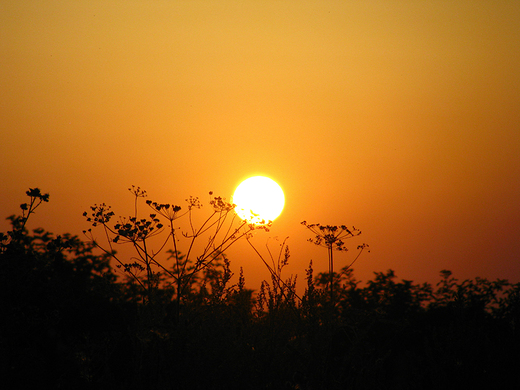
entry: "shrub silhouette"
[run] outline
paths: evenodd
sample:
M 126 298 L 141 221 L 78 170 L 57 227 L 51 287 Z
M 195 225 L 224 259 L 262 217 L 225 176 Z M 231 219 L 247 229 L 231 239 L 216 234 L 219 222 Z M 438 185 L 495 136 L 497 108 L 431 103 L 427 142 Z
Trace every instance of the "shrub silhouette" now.
M 0 309 L 2 314 L 0 344 L 0 370 L 5 383 L 15 383 L 20 389 L 45 385 L 53 388 L 210 389 L 366 389 L 518 387 L 519 339 L 520 285 L 501 280 L 492 281 L 482 278 L 459 281 L 447 270 L 441 271 L 440 281 L 434 285 L 398 279 L 394 270 L 375 272 L 373 279 L 364 283 L 355 279 L 353 269 L 348 266 L 339 271 L 314 275 L 311 262 L 306 271 L 306 290 L 300 298 L 295 293 L 296 278 L 292 276 L 284 280 L 282 273 L 290 258 L 288 247 L 283 242 L 278 258 L 263 259 L 271 272 L 271 279 L 263 283 L 256 295 L 246 287 L 242 272 L 236 285 L 229 285 L 231 262 L 222 251 L 215 251 L 216 256 L 186 262 L 187 252 L 163 252 L 175 266 L 167 271 L 153 268 L 156 252 L 141 253 L 142 274 L 109 247 L 103 251 L 95 244 L 67 234 L 56 236 L 40 228 L 28 231 L 28 218 L 50 197 L 36 189 L 29 189 L 29 203 L 21 205 L 21 216 L 10 216 L 11 230 L 0 235 Z M 122 236 L 117 229 L 112 235 L 144 249 L 143 235 L 162 229 L 151 217 L 139 223 L 135 220 Z M 129 267 L 127 279 L 117 276 L 112 264 Z M 108 224 L 106 209 L 97 216 L 98 228 Z M 330 311 L 330 282 L 332 277 L 335 307 Z M 179 286 L 184 286 L 179 302 Z
M 0 289 L 2 322 L 2 377 L 24 382 L 28 381 L 38 386 L 48 384 L 53 386 L 83 383 L 91 374 L 86 368 L 83 348 L 88 340 L 98 340 L 106 332 L 122 324 L 123 317 L 120 311 L 125 309 L 118 303 L 118 293 L 115 284 L 115 276 L 111 270 L 108 257 L 104 255 L 94 255 L 92 245 L 68 234 L 56 237 L 51 233 L 39 228 L 30 233 L 26 227 L 27 219 L 41 203 L 48 201 L 49 196 L 36 189 L 32 189 L 27 192 L 31 202 L 21 205 L 23 216 L 9 216 L 12 230 L 0 236 Z

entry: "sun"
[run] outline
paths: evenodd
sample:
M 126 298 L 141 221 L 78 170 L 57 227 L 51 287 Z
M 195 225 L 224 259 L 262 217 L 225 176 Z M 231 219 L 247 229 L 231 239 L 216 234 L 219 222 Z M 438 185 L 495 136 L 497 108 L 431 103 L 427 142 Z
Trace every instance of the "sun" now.
M 284 207 L 285 201 L 283 190 L 276 182 L 269 178 L 261 176 L 254 176 L 243 181 L 236 189 L 232 198 L 232 201 L 236 206 L 235 210 L 239 217 L 245 220 L 251 221 L 253 223 L 263 223 L 272 221 L 280 215 Z

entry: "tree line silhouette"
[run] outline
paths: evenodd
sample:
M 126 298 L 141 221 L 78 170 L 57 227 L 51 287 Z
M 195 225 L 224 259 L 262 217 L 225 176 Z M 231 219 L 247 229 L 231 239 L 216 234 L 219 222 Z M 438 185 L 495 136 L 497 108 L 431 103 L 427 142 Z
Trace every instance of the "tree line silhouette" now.
M 247 289 L 241 271 L 236 284 L 231 284 L 232 268 L 223 244 L 246 238 L 256 227 L 245 224 L 239 229 L 224 227 L 222 219 L 231 216 L 232 208 L 220 198 L 214 198 L 211 204 L 215 217 L 206 226 L 220 229 L 221 235 L 210 233 L 213 240 L 197 257 L 178 249 L 174 221 L 182 209 L 150 202 L 155 214 L 162 212 L 171 226 L 164 225 L 173 247 L 164 251 L 170 265 L 160 268 L 155 262 L 157 252 L 143 249 L 147 238 L 163 227 L 157 217 L 129 219 L 110 225 L 109 208 L 96 206 L 86 216 L 95 227 L 111 226 L 110 244 L 125 239 L 142 256 L 127 262 L 111 247 L 100 250 L 100 241 L 83 239 L 67 234 L 58 237 L 41 228 L 27 230 L 29 216 L 50 197 L 36 188 L 28 190 L 29 202 L 21 205 L 22 215 L 10 215 L 11 230 L 0 234 L 0 363 L 2 379 L 14 388 L 32 388 L 36 387 L 89 389 L 112 388 L 137 389 L 377 389 L 515 388 L 520 385 L 516 370 L 520 361 L 520 283 L 480 278 L 459 281 L 447 269 L 440 272 L 440 280 L 434 285 L 398 279 L 394 271 L 375 272 L 373 279 L 361 284 L 350 267 L 334 272 L 330 263 L 330 272 L 314 275 L 311 262 L 306 270 L 306 290 L 300 298 L 295 292 L 296 278 L 282 278 L 283 269 L 290 260 L 289 248 L 283 243 L 279 256 L 263 259 L 272 277 L 263 282 L 257 292 Z M 195 227 L 184 237 L 189 241 L 200 236 L 201 230 Z M 133 188 L 137 200 L 143 194 Z

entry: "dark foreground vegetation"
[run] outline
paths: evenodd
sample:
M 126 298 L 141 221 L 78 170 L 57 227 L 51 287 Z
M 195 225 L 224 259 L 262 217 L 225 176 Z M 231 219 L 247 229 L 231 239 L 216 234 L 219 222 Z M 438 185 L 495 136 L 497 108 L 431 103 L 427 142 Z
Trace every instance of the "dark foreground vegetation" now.
M 330 274 L 313 275 L 311 265 L 307 270 L 305 295 L 298 297 L 294 292 L 295 280 L 281 281 L 281 270 L 290 257 L 287 247 L 270 269 L 273 278 L 264 282 L 257 294 L 245 288 L 243 278 L 235 285 L 230 285 L 231 268 L 228 260 L 220 250 L 211 255 L 211 262 L 197 264 L 201 257 L 189 264 L 179 253 L 171 253 L 174 272 L 158 272 L 142 269 L 143 276 L 116 277 L 116 271 L 137 272 L 138 265 L 122 263 L 113 270 L 114 252 L 96 250 L 96 243 L 65 235 L 56 237 L 42 229 L 28 231 L 26 223 L 29 216 L 48 196 L 33 188 L 28 193 L 30 202 L 22 205 L 22 215 L 9 217 L 13 229 L 0 235 L 0 374 L 5 388 L 124 389 L 437 389 L 520 388 L 518 369 L 520 361 L 520 284 L 481 279 L 458 281 L 447 271 L 442 271 L 439 282 L 433 285 L 397 279 L 393 271 L 375 273 L 374 279 L 362 285 L 355 280 L 351 268 L 332 273 L 333 289 Z M 131 221 L 126 232 L 119 228 L 120 239 L 130 239 Z

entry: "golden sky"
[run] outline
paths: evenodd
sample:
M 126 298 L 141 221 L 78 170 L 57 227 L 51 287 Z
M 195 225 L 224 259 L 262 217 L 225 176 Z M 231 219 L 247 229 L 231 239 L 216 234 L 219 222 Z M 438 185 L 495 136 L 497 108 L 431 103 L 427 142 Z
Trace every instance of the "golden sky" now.
M 229 198 L 237 185 L 247 177 L 261 173 L 277 181 L 285 191 L 287 205 L 270 233 L 254 237 L 260 248 L 270 239 L 288 237 L 292 256 L 290 272 L 298 273 L 301 286 L 310 258 L 318 272 L 327 270 L 326 252 L 304 241 L 311 236 L 299 222 L 354 225 L 364 232 L 351 248 L 364 241 L 370 245 L 371 253 L 363 255 L 355 267 L 357 278 L 367 281 L 374 271 L 394 269 L 400 278 L 436 282 L 439 270 L 451 269 L 459 279 L 478 277 L 520 279 L 520 1 L 484 1 L 224 1 L 135 0 L 131 1 L 0 1 L 0 158 L 1 166 L 0 209 L 3 218 L 17 211 L 29 186 L 51 193 L 50 203 L 39 210 L 31 227 L 42 226 L 56 233 L 79 233 L 88 226 L 81 215 L 93 203 L 109 202 L 120 215 L 132 214 L 132 200 L 127 188 L 132 184 L 146 189 L 152 200 L 181 204 L 190 194 L 206 201 L 208 190 Z M 254 254 L 240 247 L 231 256 L 235 272 L 243 265 L 255 289 L 259 273 L 266 272 Z M 347 264 L 354 251 L 336 257 L 337 268 Z M 4 232 L 8 224 L 1 220 L 0 226 Z

